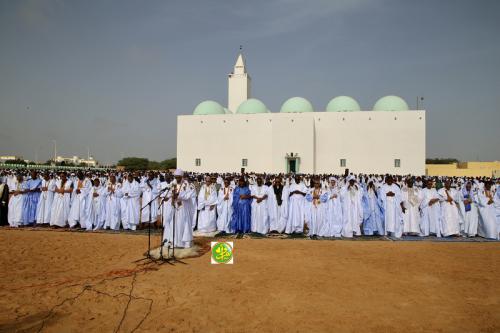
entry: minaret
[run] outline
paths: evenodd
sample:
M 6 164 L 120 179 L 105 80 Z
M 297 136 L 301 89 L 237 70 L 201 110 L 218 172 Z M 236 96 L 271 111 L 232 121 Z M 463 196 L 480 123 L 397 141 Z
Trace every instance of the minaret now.
M 246 71 L 245 62 L 242 53 L 239 53 L 232 73 L 228 75 L 228 109 L 233 113 L 235 113 L 239 105 L 251 97 L 251 79 L 249 75 Z

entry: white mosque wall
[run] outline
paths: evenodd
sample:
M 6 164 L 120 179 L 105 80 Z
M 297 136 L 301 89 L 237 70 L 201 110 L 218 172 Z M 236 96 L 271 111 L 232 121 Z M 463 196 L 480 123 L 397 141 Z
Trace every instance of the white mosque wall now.
M 242 158 L 249 162 L 245 170 L 259 172 L 287 172 L 287 163 L 286 156 L 292 153 L 299 158 L 298 171 L 302 173 L 343 173 L 345 168 L 357 173 L 425 174 L 425 111 L 403 111 L 399 112 L 367 111 L 351 112 L 277 113 L 255 114 L 200 115 L 188 115 L 178 116 L 177 137 L 177 162 L 179 167 L 185 170 L 204 172 L 239 172 L 242 167 Z M 340 159 L 346 159 L 346 167 L 340 165 Z M 400 159 L 400 167 L 395 167 L 395 159 Z M 200 159 L 201 165 L 196 167 L 196 159 Z

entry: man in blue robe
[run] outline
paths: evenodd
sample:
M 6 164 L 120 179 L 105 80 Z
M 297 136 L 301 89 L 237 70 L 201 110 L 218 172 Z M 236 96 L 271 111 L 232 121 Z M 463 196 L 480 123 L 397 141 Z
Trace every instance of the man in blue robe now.
M 36 220 L 36 212 L 38 204 L 39 199 L 41 194 L 41 188 L 42 180 L 38 176 L 37 172 L 34 169 L 31 173 L 31 179 L 25 182 L 23 192 L 25 195 L 23 203 L 23 224 L 26 225 L 33 224 Z
M 236 188 L 233 193 L 233 213 L 231 221 L 231 229 L 237 234 L 246 233 L 250 232 L 251 228 L 251 205 L 252 199 L 251 192 L 244 178 L 241 177 Z

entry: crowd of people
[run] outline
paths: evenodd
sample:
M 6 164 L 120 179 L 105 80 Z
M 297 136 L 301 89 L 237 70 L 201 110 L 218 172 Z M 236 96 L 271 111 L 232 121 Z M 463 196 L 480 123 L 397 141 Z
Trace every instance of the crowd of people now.
M 498 240 L 500 229 L 500 179 L 463 177 L 428 177 L 352 174 L 344 175 L 254 174 L 209 174 L 185 173 L 179 169 L 172 173 L 151 171 L 135 172 L 116 172 L 78 171 L 74 173 L 51 171 L 39 172 L 35 170 L 4 170 L 0 172 L 0 224 L 12 227 L 33 226 L 51 226 L 57 228 L 82 228 L 89 231 L 103 229 L 117 230 L 121 229 L 136 230 L 148 224 L 164 226 L 163 241 L 178 247 L 191 247 L 194 229 L 201 234 L 225 233 L 232 234 L 256 233 L 261 234 L 278 233 L 306 235 L 314 239 L 327 237 L 350 238 L 363 235 L 374 235 L 398 237 L 402 235 L 448 237 L 481 237 Z

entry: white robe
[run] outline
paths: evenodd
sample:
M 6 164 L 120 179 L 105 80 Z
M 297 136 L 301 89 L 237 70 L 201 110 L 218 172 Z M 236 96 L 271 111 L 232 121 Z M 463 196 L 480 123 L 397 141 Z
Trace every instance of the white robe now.
M 231 226 L 231 219 L 233 211 L 232 207 L 234 187 L 228 186 L 227 188 L 223 187 L 220 188 L 218 193 L 217 210 L 218 217 L 217 220 L 217 230 L 220 232 L 232 233 Z
M 106 215 L 106 196 L 107 188 L 101 185 L 97 187 L 94 186 L 91 191 L 90 194 L 91 201 L 90 220 L 91 225 L 95 228 L 93 229 L 96 230 L 104 228 Z M 97 197 L 94 196 L 96 193 Z
M 39 224 L 49 224 L 50 220 L 51 210 L 54 197 L 54 193 L 56 186 L 56 179 L 50 179 L 48 180 L 42 179 L 41 187 L 47 187 L 47 190 L 43 191 L 42 189 L 41 193 L 37 208 L 36 223 Z
M 75 179 L 72 199 L 70 213 L 68 218 L 69 226 L 72 228 L 76 226 L 79 222 L 81 228 L 84 228 L 88 230 L 92 230 L 92 225 L 90 220 L 91 198 L 88 197 L 92 188 L 91 180 L 87 178 L 83 180 Z M 79 188 L 80 193 L 76 193 Z
M 269 220 L 268 199 L 262 199 L 267 195 L 269 198 L 269 188 L 265 185 L 260 186 L 254 185 L 250 187 L 251 195 L 263 200 L 258 204 L 257 199 L 253 198 L 251 205 L 251 231 L 255 233 L 264 234 L 268 234 L 270 226 Z
M 453 235 L 460 235 L 460 220 L 458 202 L 459 200 L 458 195 L 456 190 L 451 188 L 447 191 L 445 188 L 441 188 L 438 193 L 440 200 L 441 213 L 441 217 L 442 235 L 446 237 Z M 451 203 L 447 201 L 447 196 L 446 191 L 453 200 Z
M 139 224 L 140 212 L 140 201 L 141 189 L 139 183 L 134 179 L 131 184 L 127 179 L 123 182 L 122 188 L 123 198 L 122 196 L 124 206 L 122 212 L 122 222 L 125 229 L 136 230 L 137 225 Z
M 430 206 L 429 203 L 431 199 L 439 199 L 439 196 L 435 188 L 428 189 L 424 188 L 422 191 L 421 214 L 421 236 L 429 236 L 431 233 L 436 235 L 437 237 L 441 237 L 441 228 L 440 203 L 436 202 Z
M 170 191 L 171 184 L 170 184 L 165 181 L 166 182 L 161 182 L 159 185 L 159 190 L 162 191 L 161 196 L 160 194 L 161 204 L 160 203 L 161 210 L 162 226 L 165 227 L 166 225 L 166 221 L 170 221 L 172 218 L 171 214 L 173 213 L 173 209 L 169 209 L 172 205 L 171 199 L 169 199 L 168 195 L 172 193 L 168 192 Z
M 193 235 L 192 225 L 193 221 L 193 214 L 192 199 L 196 197 L 196 191 L 193 185 L 188 183 L 185 179 L 179 184 L 173 183 L 171 188 L 168 192 L 167 197 L 170 204 L 165 206 L 166 211 L 171 210 L 171 212 L 166 212 L 165 215 L 171 218 L 164 221 L 165 225 L 163 237 L 163 244 L 172 244 L 176 247 L 188 248 L 192 247 Z M 172 204 L 172 191 L 175 189 L 178 193 L 178 197 L 173 206 Z M 174 225 L 175 227 L 175 243 L 173 239 L 174 231 Z
M 214 184 L 209 185 L 203 184 L 200 189 L 198 196 L 198 204 L 197 209 L 199 210 L 198 217 L 198 231 L 202 233 L 209 233 L 213 232 L 217 230 L 216 217 L 216 206 L 218 201 L 216 188 Z
M 497 223 L 496 218 L 496 210 L 494 202 L 488 205 L 489 199 L 487 195 L 486 196 L 486 191 L 483 189 L 478 192 L 479 221 L 478 230 L 478 235 L 485 238 L 494 239 L 499 239 L 499 232 Z
M 19 227 L 23 222 L 23 210 L 24 194 L 11 194 L 8 205 L 8 222 L 11 227 Z M 16 191 L 23 191 L 23 184 L 18 182 L 17 179 L 11 181 L 12 187 L 9 188 L 11 192 Z
M 329 230 L 328 237 L 341 237 L 343 228 L 343 219 L 341 198 L 339 189 L 335 187 L 334 188 L 330 187 L 329 189 L 328 210 L 327 215 L 328 213 L 328 220 Z
M 109 228 L 113 230 L 120 230 L 121 214 L 121 199 L 123 195 L 122 190 L 122 184 L 118 183 L 112 184 L 108 183 L 105 194 L 106 198 L 106 207 L 105 228 Z
M 403 222 L 401 206 L 401 191 L 398 185 L 394 183 L 391 185 L 383 184 L 379 190 L 379 197 L 380 204 L 384 211 L 384 217 L 385 233 L 387 236 L 390 232 L 395 237 L 399 238 L 402 236 L 403 228 Z M 389 191 L 395 194 L 393 197 L 386 196 Z
M 495 201 L 496 215 L 497 229 L 500 233 L 500 186 L 498 186 L 496 188 L 495 197 Z
M 294 194 L 290 196 L 289 194 L 297 190 L 301 192 L 306 193 L 308 188 L 302 183 L 297 184 L 293 181 L 289 186 L 287 194 L 289 197 L 287 201 L 287 221 L 285 229 L 285 233 L 289 234 L 294 233 L 302 233 L 303 231 L 305 219 L 305 197 L 300 194 Z
M 466 212 L 464 201 L 465 199 L 463 191 L 466 189 L 458 192 L 459 198 L 459 206 L 460 210 L 461 218 L 464 222 L 463 226 L 463 230 L 461 230 L 466 236 L 470 237 L 474 237 L 477 235 L 478 229 L 479 215 L 477 203 L 477 194 L 473 189 L 468 193 L 469 197 L 468 199 L 472 201 L 470 204 L 470 210 Z
M 342 214 L 343 218 L 342 236 L 348 238 L 352 238 L 354 234 L 361 235 L 361 229 L 360 227 L 363 221 L 363 208 L 362 203 L 363 191 L 361 187 L 357 185 L 351 188 L 348 184 L 341 191 Z
M 402 202 L 406 210 L 402 215 L 403 219 L 403 232 L 406 233 L 420 234 L 421 232 L 420 228 L 421 220 L 420 209 L 421 203 L 423 199 L 423 195 L 419 189 L 415 187 L 409 188 L 405 186 L 402 190 L 401 193 Z
M 158 208 L 159 204 L 157 196 L 158 196 L 159 190 L 158 186 L 160 182 L 156 178 L 150 181 L 148 186 L 147 182 L 147 178 L 141 183 L 142 197 L 142 203 L 141 223 L 155 223 L 157 219 Z M 151 204 L 151 210 L 148 203 L 152 200 Z M 149 215 L 151 211 L 151 216 Z
M 281 233 L 285 230 L 286 224 L 286 217 L 287 201 L 286 199 L 288 195 L 285 190 L 285 186 L 283 186 L 281 196 L 281 205 L 278 205 L 278 202 L 273 185 L 269 187 L 268 194 L 268 205 L 269 217 L 270 231 L 275 231 Z
M 313 188 L 309 190 L 306 196 L 306 203 L 309 207 L 308 212 L 310 213 L 306 215 L 306 221 L 309 226 L 309 236 L 329 237 L 330 233 L 329 221 L 328 216 L 328 207 L 329 191 L 321 188 L 317 190 Z M 319 199 L 314 199 L 315 195 L 319 196 Z
M 71 199 L 71 193 L 54 193 L 54 199 L 52 205 L 51 214 L 50 225 L 53 226 L 65 227 L 68 221 L 70 211 Z M 64 190 L 71 190 L 72 182 L 68 179 L 64 185 Z M 56 182 L 56 190 L 61 188 L 61 181 L 59 178 Z

